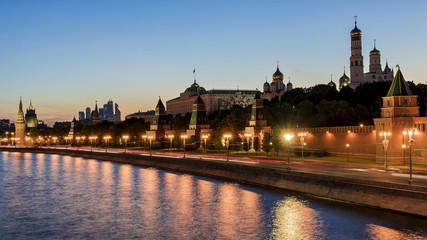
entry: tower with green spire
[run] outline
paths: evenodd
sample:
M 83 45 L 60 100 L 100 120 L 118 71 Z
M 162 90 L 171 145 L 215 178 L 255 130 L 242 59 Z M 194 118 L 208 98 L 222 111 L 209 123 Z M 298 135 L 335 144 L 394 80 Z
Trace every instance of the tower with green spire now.
M 195 138 L 200 140 L 202 135 L 207 135 L 211 133 L 210 125 L 207 120 L 206 107 L 205 103 L 202 98 L 198 95 L 192 106 L 192 112 L 190 121 L 189 128 L 186 132 L 189 137 L 193 136 L 197 137 Z
M 150 125 L 150 131 L 147 132 L 147 135 L 153 137 L 153 139 L 159 139 L 164 138 L 165 134 L 165 131 L 171 130 L 170 119 L 169 115 L 166 114 L 166 110 L 164 105 L 160 97 L 159 98 L 159 99 L 155 109 L 155 114 Z
M 260 147 L 265 133 L 270 133 L 271 131 L 271 126 L 268 126 L 267 121 L 265 115 L 263 104 L 263 99 L 261 99 L 261 94 L 258 90 L 253 100 L 252 107 L 251 115 L 246 128 L 245 126 L 245 135 L 249 136 L 250 134 L 250 139 L 252 139 L 250 149 L 249 151 L 254 151 L 254 140 L 258 138 L 259 144 Z
M 412 129 L 416 128 L 419 133 L 412 147 L 415 148 L 417 144 L 421 144 L 425 139 L 425 134 L 427 123 L 427 117 L 420 117 L 419 107 L 417 103 L 417 95 L 413 95 L 401 71 L 399 66 L 397 66 L 398 69 L 386 96 L 382 98 L 383 100 L 383 104 L 381 110 L 382 117 L 374 119 L 376 139 L 376 162 L 385 162 L 386 160 L 385 149 L 383 145 L 385 140 L 384 133 L 391 133 L 390 137 L 386 137 L 388 141 L 387 146 L 387 163 L 405 163 L 405 158 L 404 151 L 402 151 L 402 145 L 407 145 L 409 140 L 408 137 L 403 135 L 404 130 Z M 420 156 L 426 153 L 419 152 Z
M 23 146 L 25 145 L 26 131 L 26 127 L 25 120 L 22 103 L 22 97 L 21 99 L 20 97 L 19 108 L 15 125 L 15 139 L 14 141 L 17 146 Z

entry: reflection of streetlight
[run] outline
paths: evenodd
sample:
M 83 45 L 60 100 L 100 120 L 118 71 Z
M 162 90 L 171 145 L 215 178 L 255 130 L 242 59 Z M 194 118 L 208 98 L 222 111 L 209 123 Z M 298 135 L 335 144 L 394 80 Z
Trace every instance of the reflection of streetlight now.
M 347 143 L 345 146 L 346 146 L 347 152 L 347 162 L 349 162 L 349 150 L 350 144 Z
M 301 155 L 303 161 L 304 158 L 304 151 L 303 153 L 304 149 L 305 142 L 304 140 L 306 139 L 304 139 L 307 134 L 303 132 L 304 133 L 298 133 L 299 138 L 300 136 L 301 150 Z
M 288 154 L 287 169 L 290 169 L 290 152 L 291 144 L 291 140 L 294 136 L 294 134 L 292 133 L 288 133 L 284 135 L 285 138 L 288 142 Z
M 125 145 L 125 149 L 124 153 L 128 152 L 127 151 L 127 142 L 129 138 L 129 136 L 127 135 L 123 135 L 122 138 L 124 139 Z
M 412 145 L 414 141 L 414 138 L 413 140 L 412 135 L 418 135 L 418 130 L 415 128 L 409 128 L 411 129 L 406 129 L 401 133 L 405 136 L 407 133 L 409 137 L 408 141 L 409 153 L 410 175 L 409 178 L 409 184 L 413 183 L 412 182 Z
M 383 136 L 384 138 L 382 142 L 385 156 L 384 167 L 386 172 L 387 170 L 387 166 L 388 168 L 387 161 L 387 152 L 389 141 L 387 138 L 387 136 L 391 136 L 391 132 L 387 131 L 382 131 L 381 133 L 380 131 L 380 136 Z
M 106 144 L 106 152 L 108 152 L 109 145 L 109 141 L 111 138 L 111 136 L 104 136 L 103 139 L 105 140 Z
M 152 142 L 153 136 L 148 136 L 149 142 L 149 148 L 150 156 L 152 156 Z
M 167 136 L 169 138 L 170 142 L 170 153 L 172 150 L 172 146 L 174 135 L 171 134 Z
M 225 141 L 227 152 L 227 159 L 225 160 L 229 161 L 229 139 L 232 137 L 231 134 L 224 134 Z
M 252 136 L 252 134 L 248 133 L 244 135 L 247 139 L 247 156 L 249 156 L 249 150 L 250 146 L 249 148 L 250 139 Z
M 181 135 L 181 139 L 183 139 L 183 147 L 184 151 L 183 158 L 185 158 L 186 157 L 185 152 L 186 148 L 185 144 L 186 146 L 186 139 L 189 137 L 186 135 Z
M 209 137 L 209 135 L 202 135 L 202 139 L 204 140 L 204 151 L 206 155 L 207 152 L 207 140 Z

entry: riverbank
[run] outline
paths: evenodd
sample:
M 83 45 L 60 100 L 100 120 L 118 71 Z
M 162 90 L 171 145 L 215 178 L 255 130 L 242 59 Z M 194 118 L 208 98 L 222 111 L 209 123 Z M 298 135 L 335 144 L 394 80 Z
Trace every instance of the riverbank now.
M 191 158 L 140 155 L 134 154 L 83 151 L 64 149 L 24 148 L 0 148 L 0 151 L 41 153 L 67 155 L 72 156 L 89 158 L 143 166 L 185 172 L 193 174 L 214 177 L 266 187 L 272 187 L 300 192 L 320 197 L 343 201 L 355 204 L 367 206 L 386 210 L 427 217 L 427 209 L 423 207 L 427 199 L 427 187 L 423 186 L 391 183 L 361 179 L 357 179 L 332 175 L 325 175 L 303 172 L 286 170 L 260 164 L 247 164 L 239 162 L 232 162 L 207 160 L 203 160 Z

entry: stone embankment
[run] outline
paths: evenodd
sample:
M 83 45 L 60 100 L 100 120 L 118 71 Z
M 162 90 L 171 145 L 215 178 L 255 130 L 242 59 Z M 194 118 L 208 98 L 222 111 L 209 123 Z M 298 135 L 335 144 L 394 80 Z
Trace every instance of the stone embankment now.
M 317 174 L 284 170 L 275 168 L 231 162 L 202 160 L 190 158 L 176 158 L 130 154 L 81 151 L 60 149 L 22 148 L 0 148 L 0 151 L 12 151 L 55 154 L 84 157 L 94 159 L 151 167 L 219 178 L 266 187 L 271 187 L 295 191 L 312 195 L 386 210 L 427 217 L 427 187 L 421 186 L 397 184 L 349 178 L 334 176 L 328 176 Z

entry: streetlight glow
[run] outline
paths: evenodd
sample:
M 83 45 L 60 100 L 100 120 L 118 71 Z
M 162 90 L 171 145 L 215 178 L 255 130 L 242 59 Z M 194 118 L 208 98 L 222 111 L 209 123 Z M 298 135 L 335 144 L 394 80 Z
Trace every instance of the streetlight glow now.
M 290 166 L 290 156 L 291 140 L 293 139 L 294 135 L 293 133 L 287 133 L 283 135 L 285 136 L 284 137 L 288 142 L 288 155 L 287 168 L 289 171 L 291 167 Z

